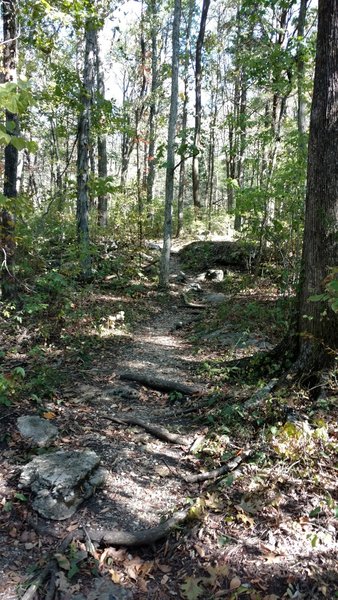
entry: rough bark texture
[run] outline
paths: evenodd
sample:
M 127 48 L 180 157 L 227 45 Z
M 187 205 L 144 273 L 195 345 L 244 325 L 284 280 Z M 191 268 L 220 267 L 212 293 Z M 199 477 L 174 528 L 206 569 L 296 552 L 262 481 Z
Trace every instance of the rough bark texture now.
M 338 169 L 337 164 L 338 142 L 338 106 L 337 102 L 338 84 L 338 0 L 319 0 L 318 29 L 316 61 L 313 100 L 311 114 L 308 165 L 308 176 L 305 219 L 302 272 L 298 331 L 300 335 L 300 351 L 299 364 L 306 370 L 330 361 L 333 357 L 338 345 L 338 316 L 325 303 L 309 301 L 309 297 L 323 292 L 332 267 L 337 266 L 338 262 L 337 228 L 338 216 Z
M 11 143 L 5 147 L 4 156 L 4 195 L 9 199 L 13 199 L 13 208 L 3 208 L 1 212 L 1 221 L 0 226 L 2 254 L 1 261 L 3 264 L 1 275 L 1 288 L 3 301 L 15 298 L 17 294 L 17 285 L 14 273 L 16 244 L 15 237 L 15 225 L 14 204 L 17 193 L 17 183 L 18 151 Z M 2 1 L 3 34 L 5 43 L 3 50 L 3 55 L 4 77 L 5 82 L 16 82 L 17 50 L 16 2 L 16 0 Z M 6 127 L 7 133 L 14 135 L 18 135 L 19 131 L 19 125 L 18 116 L 6 110 Z
M 95 66 L 96 70 L 97 100 L 100 108 L 105 99 L 105 87 L 103 65 L 102 65 L 100 49 L 99 32 L 95 31 L 95 40 L 96 62 Z M 97 138 L 98 164 L 98 176 L 102 181 L 106 180 L 108 173 L 107 146 L 107 137 L 105 131 L 100 131 Z M 98 195 L 98 225 L 101 227 L 106 227 L 108 223 L 108 197 L 107 193 L 102 193 Z
M 207 16 L 210 4 L 210 0 L 203 0 L 202 12 L 199 32 L 196 45 L 195 66 L 195 122 L 194 141 L 195 153 L 193 159 L 192 175 L 193 183 L 193 203 L 196 210 L 201 208 L 200 186 L 199 169 L 199 152 L 201 128 L 202 106 L 202 99 L 201 95 L 202 89 L 202 51 L 204 40 Z
M 89 228 L 88 221 L 89 199 L 89 171 L 90 167 L 89 156 L 91 113 L 93 98 L 94 72 L 95 36 L 96 35 L 94 25 L 91 20 L 87 20 L 85 30 L 85 49 L 82 90 L 81 98 L 82 110 L 79 118 L 78 133 L 77 179 L 77 230 L 80 246 L 80 257 L 82 274 L 85 279 L 90 275 L 90 269 L 91 265 L 89 249 Z
M 172 77 L 171 96 L 169 120 L 168 131 L 167 158 L 167 164 L 165 190 L 165 211 L 163 237 L 163 247 L 161 260 L 159 284 L 161 288 L 167 288 L 169 281 L 169 266 L 172 231 L 172 210 L 174 190 L 175 149 L 174 146 L 176 129 L 178 106 L 178 86 L 179 64 L 179 40 L 181 7 L 181 0 L 175 0 L 173 28 L 172 35 Z

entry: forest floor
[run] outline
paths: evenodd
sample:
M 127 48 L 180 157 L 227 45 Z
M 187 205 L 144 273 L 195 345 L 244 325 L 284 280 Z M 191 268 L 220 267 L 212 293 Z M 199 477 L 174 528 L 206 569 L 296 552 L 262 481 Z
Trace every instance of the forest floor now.
M 198 264 L 181 266 L 178 253 L 172 253 L 170 292 L 162 293 L 146 278 L 118 287 L 109 274 L 100 285 L 93 284 L 74 298 L 67 317 L 59 318 L 58 331 L 47 317 L 44 328 L 32 321 L 14 323 L 13 317 L 1 320 L 4 372 L 13 373 L 18 366 L 24 369 L 25 378 L 13 393 L 12 405 L 3 407 L 0 418 L 2 459 L 0 475 L 0 600 L 22 598 L 29 574 L 43 569 L 68 533 L 75 532 L 72 544 L 62 554 L 51 591 L 47 580 L 34 598 L 106 600 L 129 598 L 136 600 L 200 599 L 277 600 L 281 599 L 318 600 L 338 598 L 337 543 L 338 518 L 337 461 L 338 440 L 336 391 L 328 385 L 325 395 L 299 389 L 274 389 L 273 364 L 267 377 L 240 370 L 241 359 L 272 348 L 282 334 L 284 323 L 277 287 L 267 278 L 256 279 L 248 273 L 230 271 L 222 282 L 204 281 Z M 30 494 L 17 488 L 20 469 L 32 456 L 32 451 L 17 432 L 16 419 L 22 414 L 40 414 L 58 426 L 60 434 L 53 446 L 57 449 L 94 449 L 109 474 L 106 482 L 68 521 L 46 522 L 32 511 Z M 139 548 L 119 546 L 95 549 L 76 540 L 76 531 L 82 528 L 134 531 L 155 527 L 180 509 L 189 507 L 188 518 L 157 542 Z M 181 435 L 185 443 L 169 443 L 148 432 L 146 428 L 127 423 L 136 416 L 146 425 L 156 425 Z M 223 470 L 203 481 L 190 481 L 189 477 L 224 466 Z M 175 391 L 175 384 L 185 384 L 197 388 L 191 395 Z M 168 381 L 172 391 L 159 391 L 158 378 Z M 119 424 L 109 419 L 116 417 L 127 422 Z M 138 384 L 134 376 L 148 379 Z M 113 593 L 107 582 L 115 584 Z

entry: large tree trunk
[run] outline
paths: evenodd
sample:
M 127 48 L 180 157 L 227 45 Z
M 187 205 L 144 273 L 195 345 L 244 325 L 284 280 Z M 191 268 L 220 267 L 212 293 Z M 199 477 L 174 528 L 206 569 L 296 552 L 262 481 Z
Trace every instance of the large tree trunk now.
M 171 95 L 169 120 L 168 129 L 167 156 L 166 182 L 165 185 L 165 209 L 163 239 L 163 248 L 161 258 L 159 284 L 161 288 L 167 288 L 169 281 L 169 267 L 171 243 L 172 231 L 172 212 L 174 188 L 175 150 L 174 144 L 175 140 L 177 118 L 178 106 L 178 87 L 179 65 L 179 42 L 181 7 L 181 0 L 175 0 L 172 39 L 172 72 Z
M 81 100 L 82 108 L 79 119 L 78 132 L 77 180 L 77 230 L 80 248 L 80 260 L 82 275 L 86 280 L 90 276 L 91 266 L 89 243 L 89 226 L 88 222 L 89 200 L 89 171 L 90 167 L 89 152 L 91 120 L 91 114 L 93 98 L 95 53 L 95 29 L 93 21 L 88 19 L 85 26 L 85 48 L 83 78 Z
M 192 169 L 193 191 L 193 203 L 196 210 L 198 211 L 202 206 L 200 194 L 199 158 L 202 114 L 202 50 L 204 41 L 206 24 L 207 17 L 210 4 L 210 0 L 203 0 L 202 12 L 199 32 L 196 45 L 195 66 L 195 119 L 194 142 L 194 152 Z
M 13 207 L 1 209 L 1 237 L 2 257 L 1 261 L 3 265 L 1 276 L 1 282 L 2 300 L 8 300 L 17 297 L 17 285 L 14 273 L 16 244 L 15 237 L 15 226 L 14 203 L 13 201 Z M 7 0 L 2 2 L 2 10 L 4 43 L 3 52 L 4 80 L 7 82 L 16 82 L 17 78 L 17 45 L 16 0 Z M 8 144 L 5 148 L 4 157 L 4 195 L 9 199 L 15 199 L 17 195 L 17 183 L 18 151 L 12 144 Z M 6 132 L 12 135 L 18 135 L 19 131 L 19 123 L 18 116 L 6 110 Z
M 338 172 L 337 165 L 338 143 L 337 117 L 338 69 L 338 0 L 319 0 L 318 29 L 316 61 L 313 98 L 311 113 L 309 146 L 303 255 L 298 328 L 300 349 L 299 358 L 299 367 L 309 370 L 334 360 L 338 344 L 338 317 L 326 302 L 311 301 L 310 296 L 322 294 L 330 275 L 330 269 L 338 266 L 338 246 L 337 242 L 338 224 Z

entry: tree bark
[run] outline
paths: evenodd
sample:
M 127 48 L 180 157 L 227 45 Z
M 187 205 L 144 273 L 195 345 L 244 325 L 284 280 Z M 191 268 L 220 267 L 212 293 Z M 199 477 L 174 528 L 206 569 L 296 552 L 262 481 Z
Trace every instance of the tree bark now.
M 337 164 L 338 142 L 337 107 L 338 77 L 338 0 L 319 0 L 318 13 L 318 33 L 313 98 L 311 112 L 307 178 L 307 188 L 304 233 L 298 328 L 299 338 L 299 365 L 306 371 L 332 362 L 337 353 L 338 339 L 338 315 L 324 302 L 309 300 L 313 294 L 322 294 L 333 267 L 338 266 L 338 246 L 337 242 L 338 224 L 338 175 Z
M 89 153 L 92 105 L 93 101 L 94 73 L 95 39 L 95 28 L 92 19 L 87 19 L 85 27 L 85 49 L 81 103 L 82 107 L 79 119 L 78 130 L 77 182 L 77 231 L 80 250 L 80 261 L 82 276 L 86 279 L 90 276 L 91 268 L 91 262 L 89 244 L 89 225 L 88 221 L 89 201 L 89 180 L 90 160 Z
M 166 182 L 165 185 L 165 210 L 163 236 L 163 248 L 161 256 L 159 283 L 160 288 L 167 288 L 169 281 L 169 267 L 172 232 L 172 213 L 174 190 L 175 149 L 174 145 L 176 129 L 178 106 L 178 87 L 179 65 L 179 42 L 181 7 L 181 0 L 175 0 L 172 36 L 172 77 L 171 92 L 170 109 L 168 129 L 167 156 Z
M 181 137 L 182 153 L 179 174 L 178 199 L 177 202 L 177 225 L 176 236 L 179 237 L 183 228 L 184 206 L 184 195 L 186 171 L 186 160 L 184 155 L 186 151 L 187 135 L 188 110 L 189 92 L 189 75 L 190 53 L 189 49 L 193 14 L 194 10 L 194 4 L 193 0 L 190 0 L 188 9 L 187 22 L 185 32 L 185 43 L 183 67 L 184 95 L 182 110 L 181 133 Z
M 2 261 L 1 285 L 2 299 L 5 300 L 15 299 L 18 291 L 17 284 L 14 273 L 15 263 L 16 244 L 15 235 L 15 199 L 17 195 L 17 185 L 18 151 L 12 144 L 8 144 L 5 148 L 4 155 L 4 195 L 9 199 L 13 199 L 13 204 L 8 208 L 3 208 L 1 212 L 1 233 Z M 4 39 L 3 56 L 4 78 L 5 82 L 17 82 L 17 7 L 16 0 L 3 0 L 2 5 L 3 33 Z M 18 115 L 10 112 L 6 109 L 6 131 L 11 135 L 17 136 L 19 132 L 19 122 Z
M 151 29 L 151 95 L 149 113 L 149 138 L 148 161 L 148 169 L 146 185 L 147 189 L 147 206 L 149 210 L 153 201 L 153 193 L 155 178 L 155 157 L 156 135 L 156 122 L 157 106 L 158 102 L 157 97 L 158 83 L 158 45 L 157 41 L 158 31 L 158 11 L 157 0 L 150 0 L 149 9 L 150 9 Z
M 202 99 L 201 95 L 202 89 L 202 52 L 204 41 L 207 16 L 210 4 L 210 0 L 203 0 L 202 12 L 199 32 L 196 45 L 195 66 L 195 119 L 194 142 L 194 151 L 192 171 L 193 189 L 193 203 L 196 210 L 198 211 L 202 206 L 200 194 L 199 158 L 200 146 L 201 123 L 202 117 Z
M 105 99 L 105 84 L 103 67 L 101 57 L 101 51 L 99 37 L 101 31 L 96 31 L 95 39 L 96 49 L 95 47 L 96 56 L 96 60 L 95 64 L 96 72 L 97 100 L 99 107 L 98 113 L 100 118 L 99 129 L 97 140 L 97 150 L 98 154 L 97 158 L 98 174 L 101 182 L 106 181 L 108 174 L 107 145 L 107 136 L 105 130 L 105 124 L 101 122 L 102 120 L 102 112 L 100 111 L 100 107 Z M 98 194 L 98 226 L 104 228 L 108 226 L 108 196 L 106 192 Z

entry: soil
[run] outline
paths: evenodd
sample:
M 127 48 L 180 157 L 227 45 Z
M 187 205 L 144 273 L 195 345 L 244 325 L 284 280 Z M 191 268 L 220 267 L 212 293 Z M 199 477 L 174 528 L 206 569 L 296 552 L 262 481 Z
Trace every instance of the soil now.
M 79 353 L 75 370 L 66 353 L 49 356 L 52 363 L 59 364 L 64 377 L 53 397 L 44 403 L 43 412 L 26 401 L 3 409 L 0 422 L 3 434 L 0 491 L 3 509 L 0 513 L 0 600 L 12 600 L 22 597 L 30 569 L 41 570 L 68 534 L 81 528 L 134 531 L 154 527 L 181 508 L 193 507 L 188 519 L 160 541 L 137 549 L 120 547 L 90 549 L 76 539 L 64 553 L 66 562 L 59 562 L 54 597 L 63 600 L 88 597 L 98 577 L 114 582 L 119 590 L 130 591 L 133 600 L 203 599 L 230 598 L 258 600 L 276 600 L 283 598 L 322 600 L 336 597 L 338 589 L 336 564 L 337 538 L 337 499 L 336 471 L 324 448 L 321 457 L 323 478 L 313 479 L 311 459 L 297 458 L 285 461 L 271 448 L 261 427 L 247 415 L 241 415 L 243 426 L 218 427 L 217 409 L 244 402 L 254 391 L 249 385 L 229 382 L 216 371 L 211 375 L 203 366 L 226 354 L 219 337 L 239 333 L 230 317 L 222 333 L 199 335 L 207 321 L 212 322 L 218 307 L 207 304 L 205 309 L 188 306 L 182 296 L 182 290 L 196 281 L 195 276 L 180 276 L 181 265 L 175 253 L 172 257 L 172 274 L 183 278 L 183 283 L 173 278 L 169 294 L 150 293 L 140 298 L 117 297 L 114 293 L 94 290 L 86 301 L 111 305 L 111 311 L 134 308 L 133 326 L 127 328 L 123 315 L 104 324 L 100 331 L 101 344 L 92 351 L 89 365 Z M 59 449 L 91 449 L 98 453 L 109 475 L 104 487 L 83 504 L 72 519 L 62 522 L 45 522 L 32 511 L 28 491 L 23 500 L 17 486 L 21 465 L 29 461 L 32 451 L 19 437 L 15 420 L 22 414 L 41 413 L 59 428 L 60 434 L 53 447 Z M 196 386 L 202 391 L 191 396 L 160 391 L 123 378 L 125 371 Z M 117 424 L 108 420 L 113 415 L 120 417 L 136 416 L 148 424 L 160 425 L 186 438 L 189 444 L 173 444 L 159 439 L 138 426 Z M 248 342 L 233 345 L 231 358 L 238 359 L 275 343 L 274 330 L 241 336 Z M 186 483 L 190 475 L 221 466 L 243 454 L 233 474 L 200 483 Z M 220 284 L 202 280 L 200 290 L 190 295 L 191 302 L 201 305 L 206 292 L 220 292 Z M 71 576 L 69 566 L 79 550 L 78 572 Z M 48 598 L 48 581 L 35 597 Z M 271 292 L 260 289 L 260 297 L 272 302 Z M 249 302 L 246 293 L 240 293 L 236 302 Z

